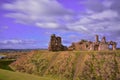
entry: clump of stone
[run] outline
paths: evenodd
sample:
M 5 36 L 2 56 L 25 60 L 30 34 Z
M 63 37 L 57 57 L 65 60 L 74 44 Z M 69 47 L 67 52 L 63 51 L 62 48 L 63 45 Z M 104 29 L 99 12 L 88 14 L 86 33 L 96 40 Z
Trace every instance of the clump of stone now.
M 57 51 L 72 50 L 91 50 L 95 51 L 96 50 L 97 51 L 108 50 L 112 49 L 110 50 L 116 50 L 117 43 L 113 41 L 109 41 L 109 42 L 106 41 L 106 37 L 103 37 L 101 41 L 99 41 L 99 37 L 100 36 L 96 35 L 95 40 L 94 42 L 85 40 L 82 40 L 78 42 L 74 42 L 71 44 L 72 45 L 67 48 L 66 46 L 62 45 L 61 37 L 56 37 L 56 35 L 54 34 L 52 35 L 51 36 L 50 42 L 48 50 L 51 51 Z M 112 46 L 112 48 L 109 47 Z

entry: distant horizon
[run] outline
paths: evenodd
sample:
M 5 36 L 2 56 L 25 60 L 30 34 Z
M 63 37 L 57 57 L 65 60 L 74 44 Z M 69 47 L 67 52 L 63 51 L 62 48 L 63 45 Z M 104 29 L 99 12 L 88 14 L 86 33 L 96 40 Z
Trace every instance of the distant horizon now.
M 34 48 L 0 48 L 1 49 L 48 49 L 49 44 L 50 40 L 50 36 L 49 35 L 49 39 L 48 46 L 46 47 L 40 47 L 36 48 L 38 47 Z M 100 36 L 102 37 L 99 37 L 99 41 L 101 41 L 104 36 Z M 67 45 L 64 45 L 68 47 L 72 44 L 72 43 L 72 42 Z M 79 39 L 81 40 L 77 40 L 77 42 L 81 41 L 82 40 L 87 40 L 85 39 Z M 94 40 L 91 42 L 95 42 L 95 37 L 94 35 Z M 107 40 L 107 42 L 110 41 L 112 40 Z M 60 36 L 58 36 L 62 38 L 62 40 L 64 39 Z M 120 47 L 117 46 L 117 48 L 120 48 Z M 92 40 L 88 40 L 86 41 L 90 41 Z M 63 40 L 62 43 L 63 44 L 64 44 Z M 57 36 L 59 35 L 54 34 Z M 23 43 L 22 45 L 24 45 Z M 52 34 L 51 33 L 51 35 L 52 35 Z M 97 34 L 96 33 L 96 35 L 97 35 Z M 99 36 L 99 35 L 98 34 L 98 36 Z M 75 41 L 74 40 L 74 42 L 75 42 Z M 116 43 L 117 43 L 117 42 L 116 41 Z

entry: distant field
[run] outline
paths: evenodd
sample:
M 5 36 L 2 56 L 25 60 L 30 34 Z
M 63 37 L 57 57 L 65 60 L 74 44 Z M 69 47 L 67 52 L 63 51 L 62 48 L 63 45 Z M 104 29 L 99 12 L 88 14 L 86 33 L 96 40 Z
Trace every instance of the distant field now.
M 26 74 L 24 73 L 14 72 L 0 69 L 0 80 L 55 80 L 51 78 L 41 77 L 33 75 Z

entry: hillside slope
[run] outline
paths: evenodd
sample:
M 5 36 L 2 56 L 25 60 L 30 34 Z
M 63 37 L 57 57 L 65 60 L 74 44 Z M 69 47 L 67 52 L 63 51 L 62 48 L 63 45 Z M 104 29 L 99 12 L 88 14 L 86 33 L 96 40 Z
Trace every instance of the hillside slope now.
M 33 75 L 26 74 L 24 73 L 14 72 L 6 70 L 4 70 L 0 69 L 0 80 L 55 80 L 53 79 L 42 77 L 37 76 Z
M 30 53 L 22 56 L 15 62 L 10 65 L 13 69 L 17 71 L 24 72 L 32 74 L 35 74 L 41 76 L 51 76 L 56 78 L 56 77 L 61 80 L 61 79 L 64 80 L 120 80 L 120 51 L 104 51 L 100 52 L 94 51 L 64 51 L 58 52 L 40 51 L 34 51 Z

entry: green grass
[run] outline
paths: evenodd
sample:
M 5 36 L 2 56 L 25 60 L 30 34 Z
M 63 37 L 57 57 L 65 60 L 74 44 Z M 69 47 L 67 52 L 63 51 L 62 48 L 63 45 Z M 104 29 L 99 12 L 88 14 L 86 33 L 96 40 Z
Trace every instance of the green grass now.
M 12 70 L 9 66 L 9 64 L 13 62 L 15 60 L 9 59 L 11 60 L 5 59 L 1 60 L 0 61 L 0 69 L 3 69 L 12 71 Z
M 57 80 L 55 79 L 54 79 L 46 77 L 41 77 L 33 75 L 22 73 L 18 72 L 14 72 L 6 70 L 4 70 L 0 69 L 0 80 Z
M 10 64 L 15 60 L 9 59 L 1 59 L 0 62 L 0 80 L 61 80 L 56 78 L 58 77 L 48 76 L 46 76 L 42 77 L 29 74 L 17 72 L 13 72 L 13 70 L 9 67 L 9 63 Z M 53 78 L 52 79 L 52 77 L 53 77 Z

